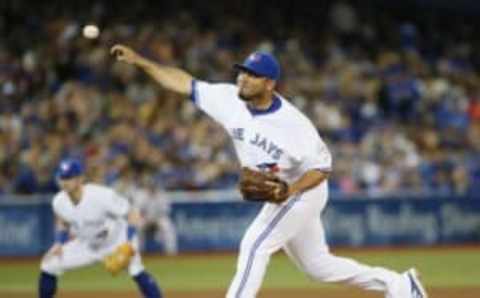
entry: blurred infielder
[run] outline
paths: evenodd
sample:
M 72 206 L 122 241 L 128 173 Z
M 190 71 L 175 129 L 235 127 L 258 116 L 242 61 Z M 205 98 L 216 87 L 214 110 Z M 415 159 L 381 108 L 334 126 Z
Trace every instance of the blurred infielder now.
M 156 230 L 155 233 L 155 240 L 162 243 L 164 251 L 167 255 L 175 255 L 178 253 L 177 236 L 176 228 L 171 219 L 171 203 L 166 194 L 157 185 L 154 180 L 149 176 L 142 176 L 136 183 L 132 183 L 131 177 L 124 176 L 116 182 L 113 187 L 121 194 L 128 198 L 134 208 L 140 211 L 141 217 L 139 225 L 138 236 L 140 249 L 143 250 L 146 242 L 146 234 L 149 227 L 154 226 Z
M 271 255 L 283 248 L 290 258 L 305 272 L 315 280 L 329 282 L 341 282 L 357 286 L 364 289 L 384 292 L 387 298 L 423 298 L 427 296 L 413 268 L 402 274 L 378 267 L 370 267 L 345 258 L 335 256 L 330 253 L 325 238 L 323 226 L 319 217 L 326 204 L 328 194 L 327 179 L 331 170 L 331 155 L 312 123 L 300 111 L 273 90 L 280 73 L 280 68 L 275 58 L 268 53 L 258 52 L 251 54 L 243 63 L 234 65 L 238 71 L 237 84 L 213 84 L 193 79 L 191 75 L 177 68 L 159 65 L 142 57 L 126 46 L 116 45 L 112 49 L 118 60 L 133 64 L 141 68 L 165 88 L 190 97 L 194 104 L 222 125 L 232 138 L 240 162 L 243 167 L 240 182 L 240 189 L 245 199 L 265 201 L 263 208 L 249 227 L 241 242 L 236 274 L 227 292 L 227 298 L 255 298 L 260 287 Z
M 60 163 L 57 176 L 61 191 L 54 196 L 52 204 L 56 219 L 56 230 L 55 243 L 42 259 L 38 290 L 40 298 L 51 298 L 55 296 L 57 285 L 57 277 L 64 272 L 99 262 L 103 262 L 106 268 L 110 273 L 115 274 L 128 267 L 128 271 L 145 298 L 158 298 L 163 297 L 155 281 L 144 269 L 138 249 L 138 243 L 135 225 L 138 221 L 138 212 L 131 208 L 127 200 L 115 193 L 112 189 L 96 184 L 84 183 L 82 163 L 76 159 L 65 159 Z M 74 237 L 69 239 L 70 234 Z
M 170 218 L 171 210 L 171 204 L 165 193 L 158 188 L 153 180 L 145 179 L 146 180 L 141 187 L 137 187 L 131 192 L 132 202 L 141 213 L 142 217 L 142 227 L 139 234 L 140 243 L 145 243 L 145 232 L 148 226 L 153 224 L 156 228 L 155 239 L 163 244 L 164 250 L 167 255 L 176 255 L 178 251 L 177 242 L 177 234 L 175 226 Z

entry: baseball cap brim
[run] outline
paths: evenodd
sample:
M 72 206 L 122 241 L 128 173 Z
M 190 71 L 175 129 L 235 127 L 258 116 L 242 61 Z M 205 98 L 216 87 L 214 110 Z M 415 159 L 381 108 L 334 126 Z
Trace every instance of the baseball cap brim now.
M 234 64 L 233 68 L 238 71 L 242 71 L 253 74 L 257 76 L 263 77 L 267 77 L 267 76 L 257 72 L 254 70 L 245 65 L 237 63 L 235 64 Z
M 63 180 L 67 180 L 81 176 L 83 175 L 81 174 L 57 174 L 55 175 L 56 179 Z

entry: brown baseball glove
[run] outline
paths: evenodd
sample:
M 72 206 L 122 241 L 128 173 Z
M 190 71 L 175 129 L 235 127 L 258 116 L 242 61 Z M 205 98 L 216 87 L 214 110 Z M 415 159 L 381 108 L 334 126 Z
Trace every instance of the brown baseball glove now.
M 113 275 L 115 275 L 124 269 L 129 265 L 131 258 L 135 255 L 135 251 L 132 245 L 128 242 L 117 247 L 115 251 L 111 254 L 105 258 L 103 262 L 105 269 Z
M 254 170 L 244 167 L 241 171 L 240 176 L 239 189 L 245 201 L 256 201 L 276 203 L 281 203 L 288 199 L 288 183 L 273 174 Z

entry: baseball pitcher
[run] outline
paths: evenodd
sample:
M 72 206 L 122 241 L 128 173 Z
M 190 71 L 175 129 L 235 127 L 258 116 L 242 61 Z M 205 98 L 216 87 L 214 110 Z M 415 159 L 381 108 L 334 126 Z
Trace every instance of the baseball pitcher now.
M 380 291 L 388 298 L 423 298 L 427 297 L 415 270 L 411 269 L 401 274 L 387 269 L 360 264 L 352 260 L 335 256 L 329 252 L 320 215 L 326 205 L 328 194 L 327 180 L 332 166 L 331 154 L 309 119 L 288 101 L 275 91 L 276 83 L 280 76 L 280 67 L 274 55 L 263 52 L 252 53 L 243 63 L 234 66 L 238 72 L 236 85 L 227 83 L 213 84 L 194 79 L 191 75 L 177 68 L 159 65 L 142 57 L 126 46 L 116 45 L 112 49 L 118 60 L 138 66 L 165 88 L 189 97 L 195 105 L 223 126 L 233 141 L 242 169 L 239 187 L 245 200 L 265 202 L 263 207 L 246 232 L 241 242 L 236 273 L 226 295 L 229 298 L 251 298 L 256 297 L 272 254 L 282 248 L 297 266 L 315 280 L 327 282 L 342 282 L 368 290 Z

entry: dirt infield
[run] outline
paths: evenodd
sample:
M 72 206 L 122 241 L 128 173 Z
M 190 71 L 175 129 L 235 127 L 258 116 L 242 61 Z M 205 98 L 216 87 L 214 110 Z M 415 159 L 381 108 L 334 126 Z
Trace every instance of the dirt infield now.
M 259 298 L 289 298 L 293 297 L 300 298 L 317 298 L 321 297 L 328 298 L 380 298 L 383 296 L 378 293 L 361 291 L 357 289 L 342 288 L 340 289 L 330 289 L 308 289 L 302 290 L 298 289 L 266 290 L 260 292 Z M 480 287 L 470 287 L 468 288 L 428 288 L 430 298 L 479 298 Z M 136 292 L 64 292 L 60 291 L 56 298 L 136 298 L 141 296 Z M 224 292 L 218 291 L 199 291 L 195 292 L 167 291 L 164 296 L 167 298 L 224 298 Z M 0 292 L 0 297 L 11 298 L 33 298 L 37 296 L 30 293 L 21 294 L 17 293 Z

